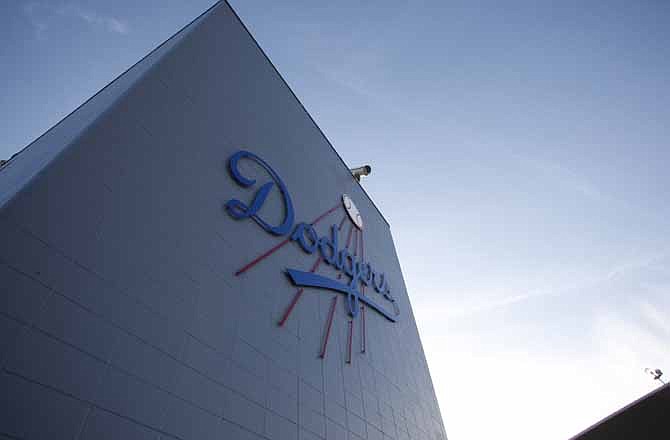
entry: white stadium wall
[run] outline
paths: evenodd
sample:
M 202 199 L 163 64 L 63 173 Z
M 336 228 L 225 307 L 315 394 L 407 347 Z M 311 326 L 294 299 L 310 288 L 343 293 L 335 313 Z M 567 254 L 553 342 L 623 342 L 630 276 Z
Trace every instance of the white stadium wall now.
M 221 1 L 0 168 L 0 272 L 2 281 L 0 311 L 0 437 L 67 439 L 447 439 L 388 224 L 226 2 Z M 363 227 L 356 227 L 342 200 L 344 193 L 359 212 Z M 339 252 L 332 258 L 332 227 L 337 231 Z

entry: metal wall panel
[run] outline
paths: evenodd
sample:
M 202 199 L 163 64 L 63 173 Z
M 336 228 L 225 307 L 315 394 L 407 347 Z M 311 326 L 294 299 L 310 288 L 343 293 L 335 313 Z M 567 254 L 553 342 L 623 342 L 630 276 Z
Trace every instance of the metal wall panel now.
M 0 434 L 23 438 L 87 438 L 446 439 L 440 413 L 387 223 L 227 4 L 219 3 L 160 50 L 142 61 L 111 86 L 115 96 L 100 94 L 60 124 L 72 135 L 48 136 L 51 154 L 36 157 L 31 146 L 0 171 L 0 186 L 6 184 L 0 219 L 1 328 L 0 351 L 3 397 L 0 415 Z M 292 241 L 238 277 L 234 272 L 284 239 L 268 234 L 252 220 L 234 220 L 223 208 L 228 199 L 250 200 L 255 189 L 240 188 L 228 171 L 228 157 L 243 148 L 260 156 L 283 178 L 295 206 L 296 221 L 309 221 L 337 206 L 316 228 L 320 236 L 345 217 L 340 195 L 348 193 L 362 214 L 365 257 L 386 274 L 401 315 L 393 323 L 368 307 L 365 317 L 365 343 L 361 315 L 351 322 L 342 294 L 335 305 L 325 358 L 319 357 L 335 292 L 306 288 L 283 327 L 277 325 L 297 291 L 283 272 L 289 267 L 307 271 L 316 261 Z M 275 188 L 260 212 L 269 223 L 279 223 L 283 216 L 283 199 Z M 240 163 L 245 176 L 267 181 L 267 172 L 248 160 Z M 322 263 L 317 272 L 335 280 L 340 272 Z M 343 242 L 351 226 L 346 220 L 339 237 Z M 351 359 L 348 363 L 350 324 L 352 330 Z M 18 168 L 26 179 L 16 182 Z M 378 303 L 384 298 L 368 289 Z

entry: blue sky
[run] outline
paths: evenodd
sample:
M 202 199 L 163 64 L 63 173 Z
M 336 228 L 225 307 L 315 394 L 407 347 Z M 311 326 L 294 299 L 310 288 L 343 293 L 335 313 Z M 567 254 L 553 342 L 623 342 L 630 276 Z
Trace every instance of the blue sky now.
M 670 76 L 670 5 L 660 1 L 520 2 L 268 1 L 231 2 L 276 66 L 349 165 L 372 164 L 374 173 L 363 184 L 391 223 L 450 440 L 566 438 L 655 387 L 642 368 L 652 366 L 670 370 L 670 236 L 668 196 L 670 185 L 670 88 L 666 79 Z M 4 1 L 0 6 L 0 81 L 0 156 L 7 159 L 210 5 L 212 0 L 72 1 Z

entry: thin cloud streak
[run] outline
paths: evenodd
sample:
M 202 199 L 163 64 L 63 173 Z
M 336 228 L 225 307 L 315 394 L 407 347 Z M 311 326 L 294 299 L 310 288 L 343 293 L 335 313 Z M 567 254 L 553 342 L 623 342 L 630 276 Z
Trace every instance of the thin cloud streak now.
M 62 9 L 62 14 L 72 16 L 80 19 L 93 26 L 102 28 L 112 32 L 124 35 L 129 33 L 129 28 L 126 22 L 111 16 L 106 16 L 99 14 L 94 11 L 88 11 L 73 5 L 69 5 Z
M 552 162 L 529 157 L 516 156 L 516 159 L 521 163 L 540 172 L 543 175 L 553 179 L 559 185 L 580 194 L 584 197 L 599 202 L 613 201 L 612 199 L 601 191 L 598 187 L 585 178 L 570 170 L 562 166 Z
M 670 324 L 667 320 L 667 315 L 662 312 L 659 307 L 647 301 L 641 301 L 639 306 L 641 314 L 645 321 L 651 325 L 651 327 L 660 332 L 665 339 L 670 338 Z
M 560 286 L 550 286 L 546 288 L 522 293 L 502 295 L 500 297 L 481 300 L 473 304 L 460 305 L 447 303 L 436 306 L 434 299 L 429 306 L 425 308 L 429 316 L 423 316 L 425 320 L 433 316 L 441 318 L 465 318 L 482 313 L 486 313 L 535 299 L 570 294 L 587 291 L 599 292 L 598 287 L 604 284 L 633 274 L 638 271 L 651 267 L 661 261 L 667 256 L 667 252 L 663 251 L 623 261 L 600 273 L 578 282 Z M 658 311 L 650 305 L 642 309 L 650 319 L 654 318 L 655 323 L 663 322 Z M 460 297 L 469 298 L 483 298 L 481 293 L 468 292 Z M 421 303 L 417 301 L 417 306 L 425 313 Z M 670 332 L 670 325 L 662 327 Z
M 92 10 L 83 8 L 74 3 L 63 3 L 55 4 L 43 2 L 29 2 L 24 5 L 23 10 L 34 29 L 38 38 L 43 37 L 45 32 L 52 27 L 61 26 L 64 24 L 56 22 L 59 17 L 67 19 L 74 19 L 85 23 L 93 28 L 121 35 L 126 35 L 130 32 L 130 28 L 128 24 L 125 20 L 115 17 L 102 14 Z

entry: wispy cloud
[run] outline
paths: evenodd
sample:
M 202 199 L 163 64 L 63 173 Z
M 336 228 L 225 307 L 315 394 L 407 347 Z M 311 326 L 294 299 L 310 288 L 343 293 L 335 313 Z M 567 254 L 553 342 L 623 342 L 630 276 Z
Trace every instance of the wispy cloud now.
M 668 255 L 668 250 L 664 250 L 646 255 L 641 255 L 630 259 L 612 267 L 608 272 L 605 278 L 607 280 L 613 280 L 637 271 L 647 269 L 664 260 Z
M 639 380 L 643 379 L 648 380 L 642 373 L 644 367 L 661 367 L 665 369 L 670 359 L 670 350 L 667 343 L 667 325 L 664 319 L 660 316 L 661 312 L 658 307 L 647 302 L 643 303 L 624 312 L 609 310 L 599 312 L 594 321 L 593 341 L 601 353 L 612 362 L 612 368 L 616 367 L 626 374 L 637 374 Z
M 422 333 L 422 341 L 428 357 L 441 409 L 449 418 L 445 420 L 448 434 L 456 438 L 481 439 L 496 438 L 500 432 L 515 432 L 515 438 L 537 438 L 540 432 L 543 439 L 565 439 L 653 389 L 657 385 L 642 371 L 647 365 L 664 369 L 663 358 L 667 359 L 668 347 L 622 317 L 603 311 L 593 323 L 592 333 L 586 334 L 575 345 L 589 344 L 584 352 L 558 352 L 540 353 L 526 349 L 512 349 L 506 345 L 494 350 L 482 345 L 475 330 L 471 336 L 463 337 L 464 333 L 430 334 Z M 555 414 L 561 414 L 562 422 L 549 432 L 545 429 L 555 418 Z M 482 414 L 487 414 L 488 424 L 479 423 Z M 521 413 L 523 422 L 517 417 Z
M 84 23 L 93 28 L 121 35 L 125 35 L 130 32 L 130 28 L 126 20 L 116 17 L 103 14 L 91 9 L 85 8 L 73 2 L 60 3 L 34 2 L 29 2 L 24 5 L 23 10 L 26 16 L 33 27 L 38 37 L 43 37 L 45 32 L 52 27 L 63 26 L 62 19 L 79 21 Z
M 44 13 L 44 5 L 34 2 L 30 2 L 23 5 L 23 10 L 37 37 L 39 38 L 43 37 L 44 32 L 48 29 L 48 17 Z
M 667 319 L 667 314 L 662 312 L 660 307 L 647 301 L 642 301 L 639 305 L 642 317 L 647 323 L 665 339 L 670 338 L 670 323 Z
M 521 303 L 535 297 L 542 296 L 542 294 L 522 293 L 494 298 L 484 298 L 467 301 L 463 304 L 452 304 L 448 303 L 436 305 L 432 303 L 430 307 L 423 308 L 421 302 L 417 302 L 422 313 L 422 318 L 427 319 L 448 319 L 467 318 L 480 313 L 484 313 Z M 467 296 L 476 298 L 479 296 L 471 294 Z
M 548 284 L 535 289 L 517 291 L 512 288 L 501 287 L 492 291 L 468 291 L 459 296 L 458 301 L 435 301 L 433 294 L 425 296 L 430 299 L 430 304 L 423 304 L 420 297 L 413 301 L 421 310 L 422 316 L 425 320 L 446 318 L 453 319 L 459 319 L 468 318 L 476 315 L 519 305 L 531 300 L 568 295 L 583 294 L 587 292 L 599 293 L 603 287 L 627 279 L 639 280 L 642 273 L 663 262 L 668 255 L 667 248 L 646 254 L 623 257 L 616 262 L 599 270 L 579 278 L 567 277 L 565 282 Z M 641 304 L 640 308 L 648 320 L 658 327 L 668 331 L 670 336 L 670 325 L 661 326 L 664 322 L 660 312 L 650 304 Z
M 553 162 L 534 158 L 518 156 L 515 158 L 521 163 L 540 172 L 544 177 L 552 179 L 559 185 L 575 192 L 589 199 L 596 201 L 606 201 L 610 199 L 594 184 L 584 177 L 565 167 Z
M 108 31 L 124 35 L 129 32 L 129 25 L 124 21 L 115 17 L 100 14 L 94 11 L 83 9 L 73 4 L 67 4 L 58 10 L 60 14 L 80 19 L 92 26 L 104 29 Z
M 602 304 L 580 329 L 579 337 L 571 341 L 570 350 L 559 350 L 550 346 L 546 351 L 537 349 L 534 338 L 528 339 L 523 333 L 513 333 L 534 328 L 521 325 L 520 329 L 510 331 L 508 335 L 518 335 L 519 341 L 493 346 L 482 341 L 491 334 L 471 320 L 456 322 L 439 313 L 434 314 L 427 306 L 415 311 L 442 411 L 450 417 L 446 421 L 449 434 L 454 437 L 471 438 L 491 438 L 501 431 L 515 432 L 517 438 L 535 438 L 551 420 L 552 414 L 562 414 L 562 425 L 542 438 L 565 439 L 658 386 L 644 371 L 645 367 L 668 369 L 670 353 L 667 341 L 670 329 L 666 321 L 670 309 L 665 299 L 630 297 L 622 304 Z M 486 307 L 503 307 L 529 299 L 530 295 L 518 295 L 480 305 L 482 310 Z M 620 275 L 625 272 L 635 274 L 642 264 L 637 265 L 625 263 L 619 271 L 605 271 L 601 278 L 606 280 L 610 272 Z M 494 424 L 477 424 L 481 414 L 487 414 Z M 514 414 L 523 414 L 530 424 L 519 423 Z M 445 331 L 445 321 L 451 321 L 449 331 Z M 518 324 L 511 321 L 508 325 L 513 328 Z M 541 408 L 536 405 L 537 401 L 543 401 Z M 428 319 L 435 322 L 431 329 Z M 568 328 L 570 320 L 563 323 Z M 448 396 L 460 396 L 456 400 Z

